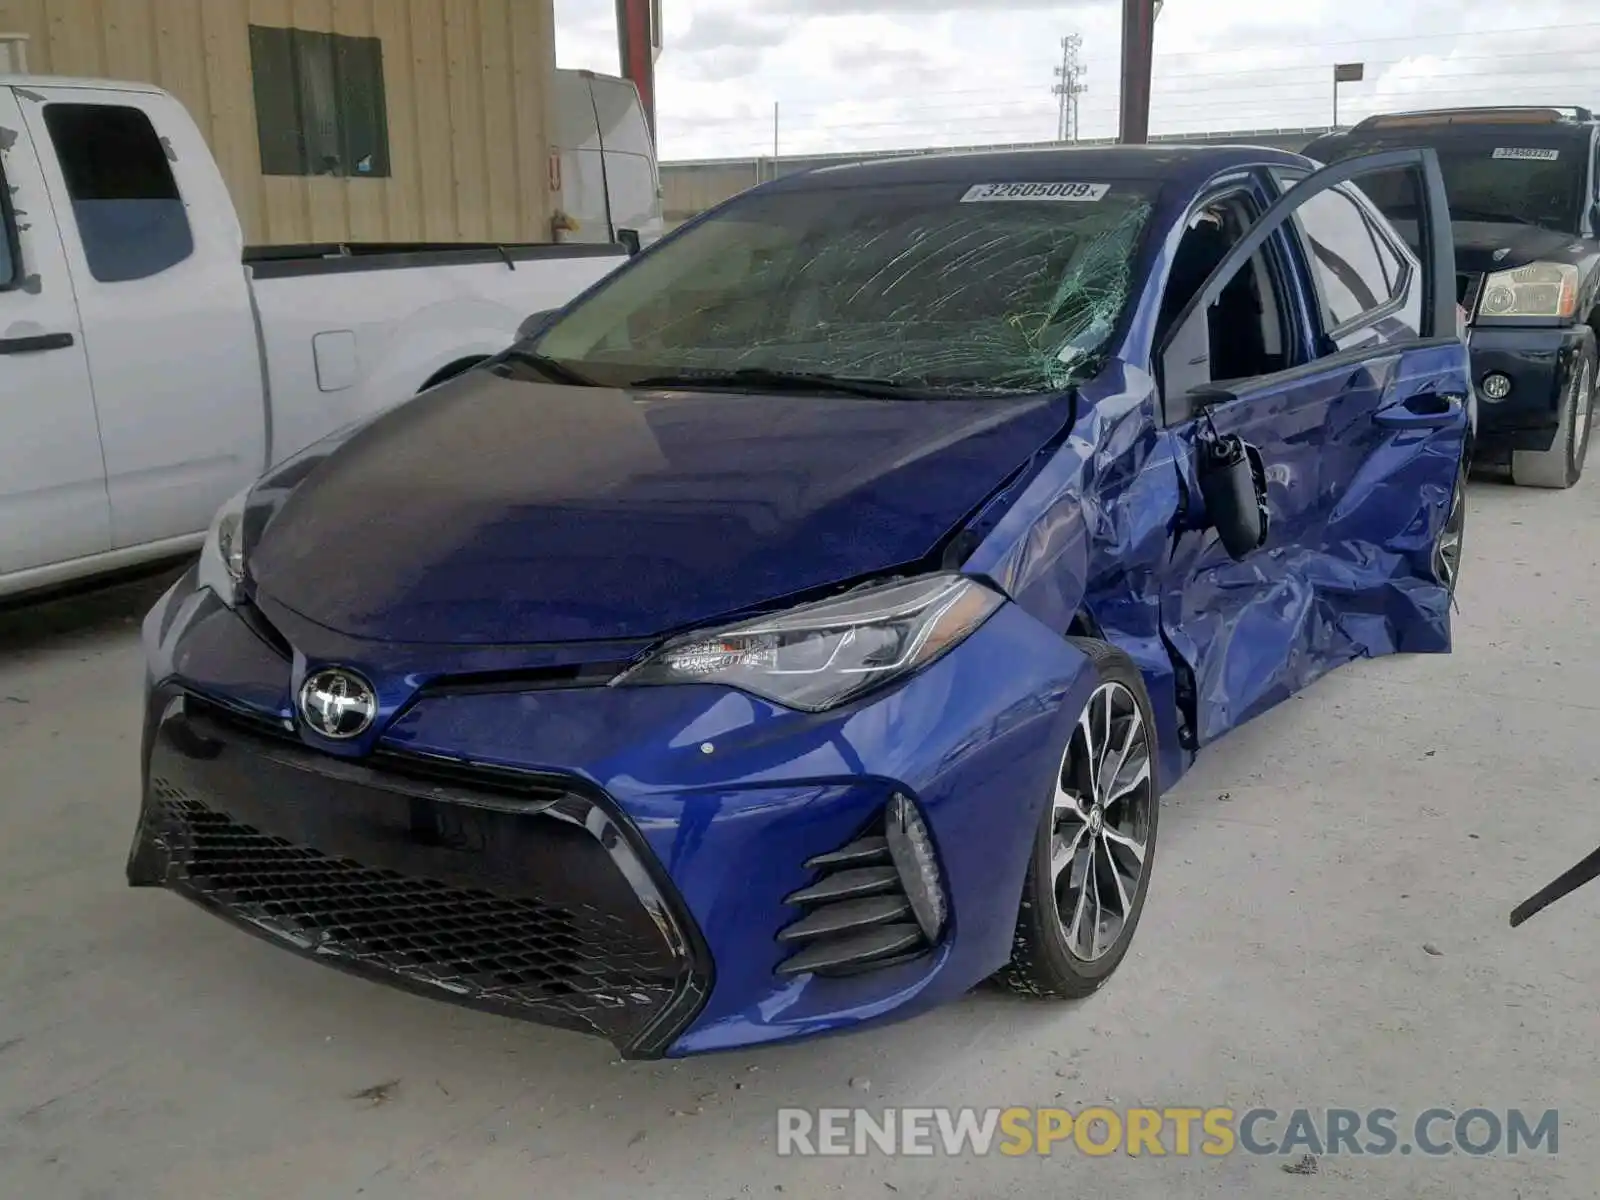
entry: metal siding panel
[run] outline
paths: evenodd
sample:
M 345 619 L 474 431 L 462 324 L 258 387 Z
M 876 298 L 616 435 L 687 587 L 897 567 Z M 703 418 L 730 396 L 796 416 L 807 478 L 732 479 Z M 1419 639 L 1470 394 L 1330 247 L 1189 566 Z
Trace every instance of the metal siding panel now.
M 0 31 L 27 35 L 29 39 L 26 50 L 28 68 L 31 72 L 52 73 L 50 34 L 46 0 L 0 0 Z
M 150 80 L 170 89 L 190 110 L 207 138 L 234 199 L 247 240 L 254 244 L 333 240 L 547 239 L 553 207 L 546 183 L 554 44 L 551 0 L 0 0 L 0 28 L 27 33 L 30 71 Z M 380 37 L 389 177 L 337 181 L 263 175 L 248 25 Z
M 510 44 L 507 38 L 510 0 L 479 0 L 479 37 L 482 50 L 484 176 L 490 237 L 498 240 L 521 241 L 516 195 L 518 166 L 515 141 L 514 94 Z
M 486 168 L 482 135 L 483 119 L 483 82 L 479 59 L 476 4 L 469 0 L 455 0 L 445 4 L 448 100 L 456 212 L 456 236 L 467 241 L 488 240 L 485 176 Z
M 542 0 L 532 3 L 513 3 L 510 13 L 513 66 L 514 121 L 518 151 L 518 190 L 522 236 L 530 240 L 547 240 L 552 236 L 551 222 L 559 198 L 551 193 L 547 181 L 548 157 L 551 145 L 555 58 L 552 5 Z
M 209 87 L 206 71 L 201 9 L 202 0 L 157 0 L 153 13 L 153 44 L 158 82 L 184 104 L 213 145 L 215 140 L 209 129 Z
M 156 82 L 158 77 L 154 51 L 154 27 L 149 0 L 101 0 L 105 46 L 105 67 L 103 74 L 111 78 L 142 82 Z
M 447 94 L 448 71 L 445 57 L 444 6 L 442 0 L 405 0 L 410 13 L 414 95 L 416 99 L 417 145 L 420 163 L 424 240 L 450 241 L 459 237 L 456 215 L 456 191 L 452 179 L 451 131 Z
M 51 71 L 62 74 L 105 77 L 106 73 L 101 7 L 100 0 L 49 0 L 46 6 L 50 42 L 49 65 Z
M 207 132 L 209 144 L 228 185 L 248 244 L 259 244 L 267 240 L 265 204 L 249 52 L 248 0 L 196 0 L 201 15 L 209 112 L 193 114 Z

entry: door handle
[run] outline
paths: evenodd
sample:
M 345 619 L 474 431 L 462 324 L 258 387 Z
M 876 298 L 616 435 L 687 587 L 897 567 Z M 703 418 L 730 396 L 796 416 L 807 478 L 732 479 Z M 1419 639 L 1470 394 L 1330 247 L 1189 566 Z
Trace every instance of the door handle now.
M 10 354 L 29 353 L 69 348 L 75 344 L 74 335 L 69 332 L 6 338 L 0 338 L 0 354 Z
M 1465 396 L 1455 393 L 1427 393 L 1416 394 L 1397 404 L 1380 409 L 1373 416 L 1375 423 L 1386 428 L 1401 430 L 1437 428 L 1449 425 L 1462 418 L 1465 404 Z

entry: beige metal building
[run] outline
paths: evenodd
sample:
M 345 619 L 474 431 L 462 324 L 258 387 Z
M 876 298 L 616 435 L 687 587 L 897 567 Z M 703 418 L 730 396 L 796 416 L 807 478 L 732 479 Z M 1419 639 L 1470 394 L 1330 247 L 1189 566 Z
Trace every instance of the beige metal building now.
M 20 58 L 30 73 L 117 78 L 157 83 L 187 104 L 221 164 L 250 242 L 547 240 L 552 234 L 549 171 L 555 60 L 553 0 L 0 0 L 0 32 L 16 70 Z

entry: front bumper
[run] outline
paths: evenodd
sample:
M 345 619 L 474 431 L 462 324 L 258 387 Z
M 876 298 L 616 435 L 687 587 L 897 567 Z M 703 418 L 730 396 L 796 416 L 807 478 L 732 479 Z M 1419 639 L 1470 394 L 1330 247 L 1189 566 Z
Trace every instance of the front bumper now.
M 396 754 L 380 767 L 342 762 L 304 748 L 282 726 L 242 715 L 166 686 L 149 697 L 156 715 L 145 766 L 145 797 L 127 873 L 134 886 L 164 885 L 252 932 L 343 969 L 501 1013 L 607 1037 L 629 1056 L 658 1055 L 698 1010 L 709 991 L 712 975 L 704 944 L 652 875 L 645 852 L 605 797 L 572 780 L 523 776 L 492 789 L 470 771 Z
M 1471 331 L 1471 358 L 1474 381 L 1479 397 L 1479 423 L 1474 456 L 1481 461 L 1506 459 L 1512 450 L 1541 451 L 1550 449 L 1556 435 L 1570 377 L 1583 343 L 1586 327 L 1477 325 Z M 1511 392 L 1501 401 L 1490 400 L 1484 388 L 1484 379 L 1493 374 L 1505 375 L 1511 382 Z
M 382 733 L 356 754 L 334 754 L 299 731 L 287 702 L 299 680 L 328 660 L 268 639 L 185 578 L 145 622 L 151 673 L 145 743 L 145 795 L 129 868 L 130 883 L 165 886 L 272 941 L 335 966 L 460 1003 L 606 1036 L 628 1057 L 684 1054 L 798 1037 L 915 1013 L 970 989 L 1009 958 L 1026 858 L 1070 724 L 1092 685 L 1093 672 L 1080 652 L 1013 606 L 1005 606 L 964 644 L 903 685 L 838 713 L 800 714 L 721 687 L 452 686 L 451 680 L 383 669 L 383 647 L 341 645 L 336 659 L 372 677 L 385 701 Z M 797 947 L 777 937 L 804 912 L 789 897 L 842 875 L 814 861 L 861 842 L 897 790 L 915 801 L 934 840 L 951 915 L 943 936 L 845 974 L 786 973 Z

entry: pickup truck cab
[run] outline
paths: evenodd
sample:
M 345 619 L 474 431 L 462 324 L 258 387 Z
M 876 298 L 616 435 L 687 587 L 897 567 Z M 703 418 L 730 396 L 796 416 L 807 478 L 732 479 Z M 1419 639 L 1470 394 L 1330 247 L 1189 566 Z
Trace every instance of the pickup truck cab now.
M 198 128 L 176 98 L 150 85 L 0 76 L 0 597 L 18 594 L 196 549 L 217 506 L 266 468 L 339 428 L 361 420 L 505 349 L 529 313 L 558 308 L 627 260 L 620 244 L 344 245 L 247 248 L 225 183 Z
M 1347 132 L 1322 136 L 1304 150 L 1311 158 L 1328 162 L 1397 147 L 1430 147 L 1438 156 L 1451 209 L 1459 299 L 1470 320 L 1474 381 L 1482 409 L 1476 460 L 1508 469 L 1519 486 L 1569 488 L 1583 472 L 1597 387 L 1596 341 L 1600 334 L 1600 123 L 1586 108 L 1483 108 L 1374 115 Z M 1401 229 L 1415 231 L 1415 216 L 1406 197 L 1391 193 L 1380 181 L 1364 185 L 1370 196 Z

